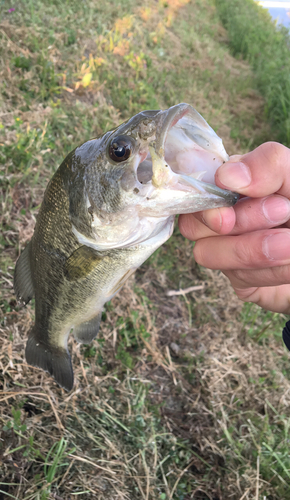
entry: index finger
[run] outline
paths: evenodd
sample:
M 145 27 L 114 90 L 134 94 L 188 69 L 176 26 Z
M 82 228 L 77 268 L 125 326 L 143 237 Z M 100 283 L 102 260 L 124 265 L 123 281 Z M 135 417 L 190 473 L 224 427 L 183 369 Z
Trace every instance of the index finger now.
M 244 155 L 238 156 L 236 155 L 223 165 L 217 170 L 215 179 L 218 186 L 227 189 L 237 191 L 242 194 L 253 198 L 264 197 L 270 194 L 276 193 L 290 199 L 290 151 L 287 147 L 275 142 L 268 142 L 260 146 L 253 151 Z

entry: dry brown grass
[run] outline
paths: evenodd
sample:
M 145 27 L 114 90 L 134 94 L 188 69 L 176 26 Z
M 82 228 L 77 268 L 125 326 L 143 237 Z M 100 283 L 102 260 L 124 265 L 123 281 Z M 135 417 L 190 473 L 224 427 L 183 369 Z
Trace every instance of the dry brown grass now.
M 45 373 L 24 363 L 24 348 L 34 313 L 33 304 L 21 309 L 16 303 L 12 287 L 15 260 L 31 236 L 45 185 L 65 153 L 90 136 L 117 124 L 139 105 L 166 107 L 181 100 L 191 102 L 218 131 L 230 153 L 243 152 L 267 132 L 269 127 L 262 120 L 263 101 L 251 88 L 251 72 L 246 64 L 232 58 L 220 43 L 227 36 L 218 24 L 210 2 L 203 3 L 196 0 L 180 10 L 173 25 L 166 27 L 164 40 L 158 31 L 160 19 L 168 18 L 169 7 L 159 9 L 149 21 L 145 19 L 148 14 L 128 4 L 126 8 L 137 16 L 134 49 L 138 55 L 146 50 L 153 67 L 141 81 L 153 85 L 154 99 L 147 88 L 138 90 L 136 74 L 120 56 L 107 55 L 107 64 L 120 80 L 127 71 L 131 95 L 124 106 L 121 94 L 125 80 L 109 82 L 110 72 L 101 74 L 99 84 L 75 89 L 83 76 L 80 70 L 91 54 L 100 58 L 93 19 L 78 19 L 77 11 L 63 18 L 45 12 L 56 38 L 52 43 L 42 24 L 19 26 L 20 19 L 1 23 L 1 78 L 3 82 L 0 118 L 2 125 L 1 145 L 5 147 L 1 207 L 1 289 L 0 420 L 0 498 L 72 500 L 78 494 L 82 499 L 147 500 L 280 500 L 285 478 L 274 459 L 269 462 L 261 443 L 265 441 L 278 454 L 277 437 L 287 442 L 286 424 L 289 414 L 289 380 L 288 359 L 280 342 L 263 331 L 279 331 L 279 321 L 273 316 L 265 317 L 255 308 L 247 315 L 222 273 L 203 270 L 193 260 L 191 243 L 183 239 L 178 233 L 131 278 L 107 308 L 99 339 L 91 347 L 80 346 L 71 339 L 70 344 L 76 380 L 73 391 L 67 394 Z M 43 35 L 45 46 L 53 46 L 47 57 L 59 75 L 53 85 L 65 84 L 71 90 L 41 99 L 36 45 Z M 102 22 L 111 29 L 122 10 L 110 4 Z M 26 73 L 11 63 L 14 55 L 22 55 L 33 62 Z M 69 35 L 65 28 L 73 30 L 77 21 L 76 44 L 64 46 Z M 63 449 L 54 475 L 49 477 L 57 452 Z M 201 289 L 179 295 L 169 293 L 187 289 L 194 285 Z M 24 75 L 27 82 L 27 91 L 20 91 L 19 82 Z M 156 84 L 156 75 L 165 81 L 163 87 Z M 153 41 L 154 36 L 161 36 L 161 43 Z M 27 104 L 29 90 L 35 92 Z M 154 11 L 156 3 L 148 2 Z
M 290 385 L 279 369 L 279 359 L 284 353 L 273 340 L 267 348 L 253 344 L 246 335 L 245 327 L 239 323 L 241 306 L 224 277 L 217 272 L 209 272 L 206 278 L 208 288 L 205 292 L 182 297 L 167 297 L 169 281 L 159 276 L 158 269 L 148 267 L 145 273 L 141 271 L 125 285 L 123 292 L 113 300 L 101 333 L 105 342 L 98 350 L 105 361 L 100 365 L 95 363 L 95 355 L 89 360 L 84 359 L 84 349 L 71 340 L 70 344 L 76 379 L 74 390 L 68 395 L 40 370 L 27 366 L 23 359 L 23 352 L 33 310 L 29 307 L 7 316 L 7 327 L 1 331 L 2 344 L 1 367 L 3 386 L 1 397 L 1 419 L 4 424 L 11 419 L 11 406 L 16 407 L 22 402 L 21 421 L 27 428 L 24 439 L 10 430 L 2 431 L 2 461 L 3 479 L 18 483 L 19 498 L 34 491 L 34 485 L 29 488 L 29 482 L 43 466 L 41 458 L 31 461 L 29 455 L 25 459 L 20 451 L 9 451 L 29 442 L 28 436 L 34 436 L 34 443 L 45 457 L 52 445 L 63 437 L 75 450 L 65 458 L 69 465 L 57 487 L 58 498 L 68 499 L 71 492 L 88 491 L 82 498 L 115 499 L 156 499 L 161 487 L 171 499 L 178 483 L 184 475 L 196 485 L 196 491 L 192 490 L 187 498 L 252 499 L 257 487 L 257 475 L 251 463 L 250 452 L 242 475 L 228 459 L 231 455 L 230 442 L 226 451 L 224 433 L 231 426 L 244 429 L 240 437 L 249 447 L 253 446 L 251 420 L 255 414 L 268 416 L 272 406 L 281 414 L 288 411 L 290 402 Z M 135 326 L 138 330 L 141 320 L 150 336 L 150 341 L 140 337 L 135 367 L 127 369 L 116 359 L 120 331 L 133 310 L 141 315 Z M 171 462 L 165 475 L 160 464 L 174 452 L 176 441 L 185 442 L 185 455 L 190 450 L 193 458 L 182 468 Z M 200 314 L 208 314 L 208 320 L 201 325 L 190 324 L 187 302 L 196 304 Z M 271 376 L 277 385 L 274 392 L 266 385 L 257 393 L 257 379 Z M 147 428 L 143 433 L 134 435 L 134 419 L 139 415 Z M 162 447 L 152 420 L 160 418 L 162 433 L 166 436 Z M 152 300 L 148 305 L 133 290 L 135 284 Z M 260 490 L 272 491 L 270 484 L 265 486 L 258 476 Z M 212 474 L 204 477 L 209 467 L 213 468 Z M 119 317 L 123 321 L 117 328 L 116 321 Z M 214 289 L 215 297 L 208 293 L 208 289 Z M 162 454 L 163 446 L 167 451 L 167 457 Z M 136 398 L 141 405 L 136 411 Z

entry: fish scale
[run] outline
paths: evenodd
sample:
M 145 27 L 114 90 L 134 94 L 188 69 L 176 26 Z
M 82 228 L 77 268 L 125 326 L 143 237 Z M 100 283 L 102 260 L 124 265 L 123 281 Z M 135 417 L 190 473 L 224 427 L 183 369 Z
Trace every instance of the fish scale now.
M 172 235 L 175 214 L 192 212 L 222 206 L 232 206 L 237 200 L 237 195 L 200 180 L 201 174 L 195 164 L 194 151 L 204 152 L 203 165 L 208 162 L 213 170 L 208 176 L 214 176 L 214 170 L 228 158 L 221 141 L 201 116 L 189 104 L 180 104 L 163 111 L 142 111 L 116 129 L 83 144 L 72 151 L 63 162 L 47 186 L 32 239 L 19 258 L 16 265 L 14 283 L 17 298 L 26 304 L 35 295 L 35 322 L 29 333 L 26 349 L 26 359 L 29 364 L 40 367 L 50 373 L 62 387 L 70 391 L 73 386 L 73 370 L 67 346 L 68 337 L 72 329 L 77 342 L 90 343 L 98 333 L 104 304 L 116 294 L 128 278 L 149 256 Z M 193 161 L 184 174 L 178 159 L 183 157 L 183 147 L 187 158 L 192 144 Z M 174 168 L 165 158 L 169 148 Z M 170 146 L 165 142 L 170 136 Z

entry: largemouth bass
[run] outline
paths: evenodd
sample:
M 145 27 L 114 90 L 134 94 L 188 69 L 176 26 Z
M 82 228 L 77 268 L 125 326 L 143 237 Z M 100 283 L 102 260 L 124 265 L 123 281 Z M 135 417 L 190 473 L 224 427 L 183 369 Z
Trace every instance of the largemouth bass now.
M 164 111 L 158 110 L 142 111 L 112 131 L 107 132 L 101 137 L 90 140 L 73 150 L 65 159 L 48 184 L 38 216 L 33 237 L 17 261 L 15 272 L 14 285 L 17 298 L 26 304 L 35 296 L 35 323 L 29 334 L 26 349 L 26 359 L 29 364 L 40 367 L 50 373 L 62 387 L 70 391 L 73 386 L 73 371 L 67 345 L 68 337 L 72 329 L 77 342 L 90 343 L 98 333 L 103 306 L 118 292 L 128 277 L 159 247 L 172 235 L 175 214 L 190 213 L 212 208 L 234 205 L 238 198 L 237 194 L 219 188 L 214 185 L 215 171 L 228 157 L 221 140 L 197 111 L 187 104 L 179 104 Z

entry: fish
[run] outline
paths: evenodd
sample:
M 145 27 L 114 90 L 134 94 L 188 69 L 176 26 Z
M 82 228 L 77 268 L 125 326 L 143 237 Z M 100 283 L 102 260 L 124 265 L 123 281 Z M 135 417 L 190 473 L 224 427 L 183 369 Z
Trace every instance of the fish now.
M 116 128 L 82 144 L 69 153 L 48 183 L 37 218 L 34 234 L 17 261 L 14 276 L 15 297 L 25 305 L 35 296 L 35 322 L 29 332 L 25 353 L 27 364 L 41 368 L 53 376 L 59 385 L 68 391 L 73 388 L 74 380 L 73 369 L 67 343 L 71 330 L 77 342 L 88 344 L 97 336 L 104 306 L 121 288 L 125 282 L 146 259 L 172 235 L 175 215 L 195 212 L 217 207 L 232 206 L 238 201 L 238 194 L 217 187 L 214 183 L 215 172 L 220 165 L 229 159 L 221 140 L 200 114 L 189 104 L 181 103 L 164 110 L 149 110 L 140 112 Z

